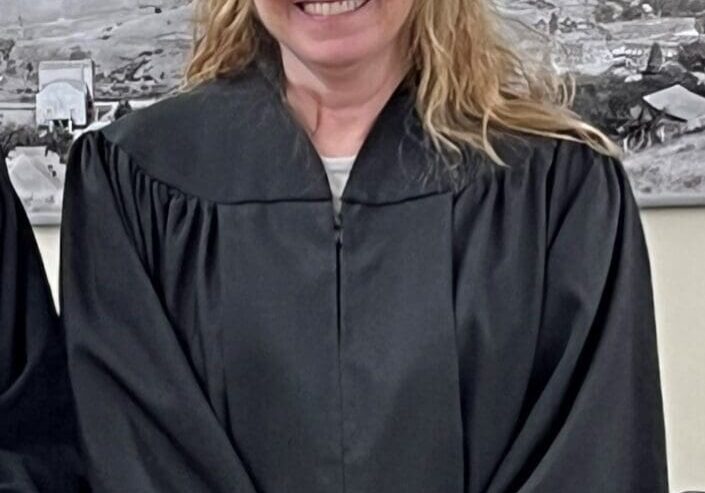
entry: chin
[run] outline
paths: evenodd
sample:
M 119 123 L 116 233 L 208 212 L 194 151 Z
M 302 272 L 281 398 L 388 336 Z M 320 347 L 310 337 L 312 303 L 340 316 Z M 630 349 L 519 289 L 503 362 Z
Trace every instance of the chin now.
M 317 53 L 307 57 L 307 62 L 323 67 L 340 67 L 351 66 L 365 59 L 367 54 L 349 50 L 340 50 L 340 51 L 321 53 Z
M 364 41 L 356 38 L 350 39 L 331 40 L 321 43 L 321 42 L 306 44 L 302 44 L 301 48 L 296 51 L 304 62 L 326 67 L 337 67 L 351 65 L 363 60 L 368 59 L 375 54 L 374 47 L 366 46 Z

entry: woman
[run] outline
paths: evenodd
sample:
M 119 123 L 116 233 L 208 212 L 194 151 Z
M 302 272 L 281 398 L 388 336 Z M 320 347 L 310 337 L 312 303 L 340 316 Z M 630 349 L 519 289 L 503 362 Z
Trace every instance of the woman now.
M 532 72 L 503 39 L 488 1 L 475 0 L 377 0 L 316 3 L 287 0 L 205 0 L 200 7 L 202 30 L 189 63 L 183 91 L 79 138 L 71 150 L 62 227 L 61 302 L 69 349 L 69 366 L 93 489 L 99 492 L 237 492 L 242 493 L 667 492 L 662 407 L 648 254 L 635 201 L 613 143 L 566 108 L 561 85 L 548 72 Z M 340 165 L 351 172 L 340 197 L 332 178 Z

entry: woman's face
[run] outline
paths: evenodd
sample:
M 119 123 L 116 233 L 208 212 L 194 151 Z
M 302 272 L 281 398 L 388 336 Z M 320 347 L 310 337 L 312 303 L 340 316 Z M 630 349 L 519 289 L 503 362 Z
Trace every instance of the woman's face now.
M 279 0 L 254 0 L 255 9 L 265 27 L 283 47 L 291 52 L 305 64 L 314 64 L 328 67 L 353 64 L 372 58 L 389 50 L 400 50 L 401 46 L 399 42 L 403 25 L 408 16 L 415 0 L 345 0 L 341 1 Z

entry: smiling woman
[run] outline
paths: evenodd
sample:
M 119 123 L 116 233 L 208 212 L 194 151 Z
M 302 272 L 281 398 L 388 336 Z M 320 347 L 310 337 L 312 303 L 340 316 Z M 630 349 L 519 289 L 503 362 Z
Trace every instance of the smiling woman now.
M 634 194 L 611 140 L 568 110 L 559 80 L 544 69 L 529 66 L 506 42 L 489 0 L 371 0 L 358 4 L 283 0 L 202 0 L 196 40 L 181 92 L 79 137 L 72 147 L 67 168 L 61 240 L 60 303 L 67 339 L 69 371 L 93 492 L 292 493 L 668 493 L 664 429 L 649 258 Z

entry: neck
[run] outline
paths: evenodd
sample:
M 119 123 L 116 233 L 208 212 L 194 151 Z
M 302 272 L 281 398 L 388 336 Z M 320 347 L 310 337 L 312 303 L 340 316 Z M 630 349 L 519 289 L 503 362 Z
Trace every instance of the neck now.
M 286 80 L 286 95 L 293 112 L 307 131 L 319 153 L 328 156 L 347 156 L 357 154 L 376 117 L 385 105 L 406 73 L 407 68 L 397 49 L 379 54 L 376 58 L 344 66 L 319 66 L 304 62 L 282 45 L 282 63 Z

